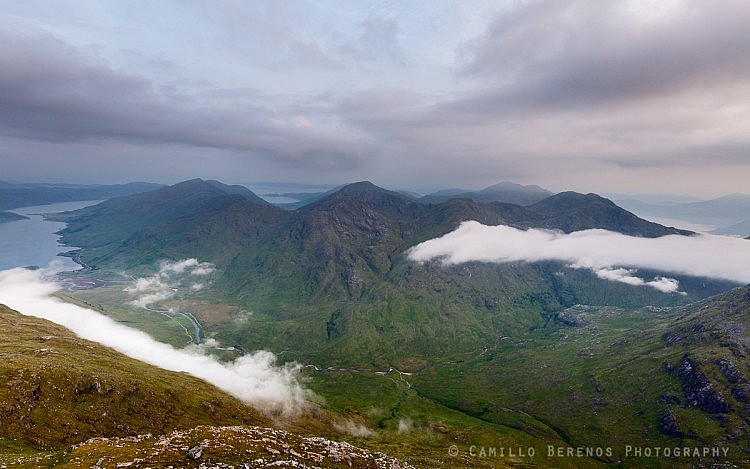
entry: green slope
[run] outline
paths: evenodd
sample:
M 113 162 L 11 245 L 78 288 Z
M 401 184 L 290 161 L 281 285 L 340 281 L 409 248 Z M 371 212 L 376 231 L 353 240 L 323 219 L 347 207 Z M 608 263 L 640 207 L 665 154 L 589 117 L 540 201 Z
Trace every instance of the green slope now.
M 5 338 L 0 347 L 0 453 L 36 451 L 38 447 L 61 449 L 92 437 L 107 436 L 126 436 L 142 433 L 157 433 L 204 424 L 266 424 L 267 420 L 252 409 L 205 382 L 184 374 L 165 371 L 132 359 L 98 344 L 78 338 L 66 329 L 44 320 L 24 316 L 0 304 L 0 331 Z

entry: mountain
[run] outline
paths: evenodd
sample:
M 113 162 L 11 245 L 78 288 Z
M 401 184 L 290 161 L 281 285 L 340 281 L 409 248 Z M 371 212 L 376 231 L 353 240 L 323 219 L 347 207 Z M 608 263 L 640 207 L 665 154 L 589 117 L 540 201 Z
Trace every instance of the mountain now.
M 21 220 L 25 219 L 29 218 L 12 212 L 0 212 L 0 223 L 4 223 Z
M 522 185 L 510 182 L 502 182 L 478 191 L 465 191 L 461 189 L 451 189 L 443 190 L 426 195 L 420 199 L 424 203 L 441 203 L 454 198 L 468 198 L 478 202 L 499 202 L 510 203 L 524 206 L 533 204 L 550 196 L 553 193 L 536 185 Z
M 272 214 L 279 214 L 281 210 L 270 205 L 242 186 L 227 186 L 217 182 L 194 179 L 171 186 L 130 196 L 114 198 L 69 214 L 48 217 L 60 221 L 74 221 L 62 233 L 67 240 L 75 239 L 75 245 L 86 246 L 89 250 L 88 263 L 95 264 L 106 257 L 111 260 L 121 254 L 131 257 L 129 264 L 134 265 L 156 261 L 142 244 L 147 243 L 162 246 L 168 250 L 161 255 L 167 255 L 170 246 L 182 243 L 199 242 L 202 246 L 199 250 L 213 249 L 212 257 L 231 246 L 217 236 L 205 233 L 184 239 L 188 232 L 195 227 L 205 225 L 206 217 L 222 219 L 212 225 L 228 233 L 235 227 L 235 236 L 244 236 L 240 211 L 251 217 L 248 212 L 257 211 Z M 127 249 L 135 245 L 141 245 L 138 249 Z M 170 236 L 178 238 L 171 241 Z
M 666 227 L 640 218 L 616 205 L 611 201 L 595 194 L 580 194 L 573 192 L 563 192 L 547 198 L 528 207 L 528 209 L 539 214 L 543 217 L 538 223 L 543 227 L 560 229 L 565 232 L 570 232 L 592 227 L 610 230 L 633 236 L 656 237 L 672 234 L 690 235 L 691 232 L 670 227 Z
M 213 187 L 226 194 L 232 194 L 239 195 L 249 202 L 258 205 L 265 206 L 270 205 L 269 203 L 245 187 L 240 185 L 226 185 L 218 181 L 213 180 L 209 180 L 204 182 Z M 201 180 L 196 178 L 195 180 L 186 182 L 195 182 L 196 184 L 200 184 Z
M 715 229 L 710 232 L 714 234 L 734 236 L 740 236 L 745 237 L 750 236 L 750 219 L 728 226 Z
M 727 445 L 734 451 L 731 461 L 742 462 L 746 440 L 737 401 L 727 398 L 709 354 L 723 357 L 744 343 L 744 313 L 719 325 L 709 322 L 735 306 L 707 301 L 694 308 L 686 305 L 732 289 L 735 284 L 679 275 L 683 295 L 603 280 L 590 272 L 554 262 L 492 264 L 475 262 L 454 266 L 410 262 L 404 253 L 413 245 L 452 232 L 462 221 L 573 231 L 600 227 L 636 236 L 653 237 L 686 232 L 648 222 L 594 194 L 559 193 L 529 206 L 458 198 L 434 205 L 364 182 L 350 184 L 296 211 L 258 205 L 198 179 L 65 214 L 64 242 L 80 247 L 79 259 L 96 269 L 78 275 L 105 278 L 108 271 L 140 276 L 154 273 L 160 260 L 195 258 L 216 265 L 209 290 L 182 289 L 158 307 L 193 312 L 208 336 L 234 350 L 270 349 L 283 359 L 305 363 L 313 390 L 325 399 L 327 410 L 351 415 L 358 423 L 346 425 L 402 457 L 428 447 L 428 459 L 437 442 L 455 441 L 464 457 L 472 444 L 498 445 L 498 441 L 520 442 L 544 455 L 548 448 L 613 447 L 613 454 L 574 459 L 534 460 L 543 467 L 654 466 L 653 460 L 624 455 L 625 445 L 671 447 Z M 75 293 L 81 299 L 133 324 L 146 313 L 131 306 L 120 276 L 117 283 Z M 481 461 L 467 457 L 446 464 L 521 464 L 523 458 Z M 727 407 L 701 389 L 709 384 L 722 395 Z M 718 460 L 690 458 L 674 462 L 676 467 Z M 705 351 L 697 354 L 692 335 L 707 343 Z M 733 337 L 720 331 L 740 322 Z M 646 277 L 660 272 L 640 272 Z
M 77 254 L 84 264 L 100 269 L 150 269 L 162 259 L 196 258 L 216 264 L 219 272 L 213 284 L 212 295 L 254 312 L 253 320 L 238 326 L 216 325 L 221 338 L 249 349 L 266 347 L 270 338 L 279 350 L 293 350 L 293 358 L 380 368 L 397 362 L 403 366 L 450 355 L 456 357 L 473 350 L 478 342 L 490 342 L 499 334 L 517 333 L 547 323 L 552 312 L 577 303 L 602 304 L 607 301 L 630 305 L 683 303 L 725 289 L 727 283 L 684 280 L 688 296 L 682 297 L 605 281 L 585 271 L 574 271 L 558 263 L 495 265 L 478 263 L 448 268 L 416 264 L 406 259 L 405 251 L 419 242 L 446 234 L 468 219 L 490 225 L 505 224 L 521 228 L 538 227 L 569 231 L 600 227 L 639 236 L 687 233 L 642 220 L 593 194 L 562 193 L 528 207 L 501 203 L 481 203 L 466 199 L 453 199 L 441 204 L 427 204 L 365 182 L 351 184 L 295 212 L 257 205 L 198 179 L 148 193 L 108 201 L 63 216 L 70 225 L 61 232 L 63 241 L 83 249 Z
M 116 185 L 87 185 L 34 183 L 14 184 L 0 181 L 0 210 L 4 210 L 21 207 L 56 203 L 61 202 L 107 199 L 113 197 L 124 196 L 153 190 L 163 186 L 162 185 L 141 182 Z
M 722 227 L 736 224 L 750 219 L 750 195 L 744 194 L 732 194 L 705 201 L 674 204 L 675 203 L 664 204 L 646 203 L 625 200 L 619 201 L 624 207 L 632 210 L 642 216 L 650 216 L 681 220 L 693 223 L 718 226 Z

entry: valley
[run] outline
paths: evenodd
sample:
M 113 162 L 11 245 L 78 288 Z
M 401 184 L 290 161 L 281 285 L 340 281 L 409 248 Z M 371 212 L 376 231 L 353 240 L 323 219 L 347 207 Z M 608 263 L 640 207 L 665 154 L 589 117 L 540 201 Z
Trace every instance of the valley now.
M 641 278 L 675 277 L 680 293 L 617 282 L 559 261 L 442 264 L 437 261 L 414 263 L 405 253 L 415 245 L 448 233 L 466 219 L 525 228 L 556 228 L 568 234 L 601 227 L 646 238 L 690 233 L 643 221 L 598 196 L 562 193 L 528 206 L 454 198 L 438 204 L 423 203 L 363 182 L 345 187 L 294 211 L 254 203 L 245 191 L 196 180 L 53 217 L 68 224 L 62 240 L 82 248 L 72 254 L 86 269 L 58 276 L 67 289 L 60 297 L 147 332 L 159 341 L 181 348 L 192 343 L 222 361 L 236 360 L 249 351 L 269 350 L 282 362 L 298 362 L 306 386 L 315 393 L 328 416 L 327 434 L 422 467 L 456 464 L 498 466 L 521 464 L 543 467 L 677 467 L 728 461 L 743 463 L 748 442 L 743 381 L 749 372 L 743 361 L 748 304 L 734 281 L 639 269 Z M 650 458 L 642 449 L 663 448 L 721 448 L 727 451 L 683 459 Z M 735 301 L 733 319 L 720 318 L 721 301 Z M 688 383 L 692 379 L 712 392 L 697 400 Z M 678 371 L 688 364 L 699 371 L 690 378 Z M 323 429 L 308 422 L 298 427 L 302 433 Z M 700 402 L 722 402 L 717 408 Z

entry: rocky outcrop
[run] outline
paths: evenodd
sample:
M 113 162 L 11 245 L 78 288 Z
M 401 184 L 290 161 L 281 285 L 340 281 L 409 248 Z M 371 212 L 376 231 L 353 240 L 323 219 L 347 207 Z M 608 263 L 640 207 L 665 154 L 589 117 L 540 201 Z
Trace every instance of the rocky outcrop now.
M 729 412 L 729 405 L 723 397 L 712 389 L 713 385 L 699 368 L 699 363 L 686 355 L 676 370 L 676 374 L 681 381 L 686 401 L 689 406 L 694 406 L 705 412 L 713 414 L 724 414 Z
M 659 420 L 659 429 L 662 434 L 669 436 L 680 438 L 684 436 L 675 417 L 671 412 L 668 411 L 661 414 Z
M 400 468 L 412 468 L 409 464 L 379 452 L 375 452 L 357 447 L 345 442 L 334 441 L 319 437 L 307 437 L 277 429 L 245 426 L 216 427 L 210 426 L 200 426 L 186 431 L 175 431 L 167 435 L 155 436 L 149 434 L 124 438 L 94 438 L 73 447 L 65 457 L 76 462 L 77 467 L 167 467 L 261 468 L 271 466 L 291 467 Z

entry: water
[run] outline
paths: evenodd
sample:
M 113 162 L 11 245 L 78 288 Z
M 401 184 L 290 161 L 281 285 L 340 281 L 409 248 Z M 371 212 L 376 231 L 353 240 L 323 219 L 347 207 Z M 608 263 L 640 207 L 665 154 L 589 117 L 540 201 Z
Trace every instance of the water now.
M 29 217 L 31 219 L 4 223 L 0 223 L 0 270 L 29 266 L 46 267 L 53 261 L 60 262 L 63 270 L 75 270 L 80 267 L 67 257 L 59 257 L 58 253 L 74 250 L 74 247 L 64 247 L 59 244 L 59 236 L 54 234 L 65 227 L 66 223 L 48 221 L 44 220 L 41 214 L 52 213 L 74 210 L 95 204 L 100 201 L 78 201 L 26 207 L 15 209 L 9 211 Z

